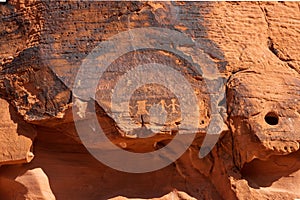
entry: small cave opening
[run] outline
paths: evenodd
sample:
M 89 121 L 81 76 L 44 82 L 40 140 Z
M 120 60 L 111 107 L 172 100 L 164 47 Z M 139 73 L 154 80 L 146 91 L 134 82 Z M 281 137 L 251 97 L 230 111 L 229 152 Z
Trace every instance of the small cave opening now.
M 270 112 L 266 114 L 265 118 L 264 118 L 266 123 L 270 125 L 277 125 L 279 123 L 279 119 L 278 115 L 274 112 Z

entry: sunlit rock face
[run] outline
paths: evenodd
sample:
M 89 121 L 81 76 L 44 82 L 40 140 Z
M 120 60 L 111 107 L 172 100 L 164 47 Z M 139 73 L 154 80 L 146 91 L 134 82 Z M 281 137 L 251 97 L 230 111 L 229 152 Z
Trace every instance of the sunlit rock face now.
M 45 1 L 21 1 L 13 0 L 0 5 L 0 150 L 0 199 L 247 199 L 300 199 L 299 125 L 300 64 L 299 2 L 268 3 L 246 2 L 157 2 Z M 162 158 L 171 162 L 165 167 L 145 173 L 130 173 L 118 171 L 100 160 L 91 151 L 95 147 L 101 154 L 117 149 L 131 153 L 145 154 L 166 149 L 168 153 L 144 161 L 152 164 Z M 185 150 L 179 158 L 172 157 L 178 149 L 169 147 L 172 141 Z M 130 160 L 116 157 L 115 161 L 126 167 Z M 105 142 L 98 142 L 94 136 L 105 135 Z M 101 64 L 82 69 L 88 62 Z M 91 122 L 99 124 L 98 129 Z

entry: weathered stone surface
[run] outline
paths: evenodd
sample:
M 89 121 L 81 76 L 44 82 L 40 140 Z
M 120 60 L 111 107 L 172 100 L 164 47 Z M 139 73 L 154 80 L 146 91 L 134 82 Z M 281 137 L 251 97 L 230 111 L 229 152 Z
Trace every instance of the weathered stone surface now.
M 170 199 L 179 200 L 196 200 L 196 199 L 183 192 L 177 191 L 173 191 L 168 194 L 163 196 L 164 197 L 158 198 L 151 198 L 151 200 L 166 200 Z M 114 198 L 109 199 L 112 200 L 126 200 L 131 199 L 133 198 L 120 197 L 116 197 Z M 141 198 L 140 200 L 142 200 Z
M 33 150 L 33 141 L 36 135 L 36 130 L 30 125 L 25 123 L 19 115 L 15 112 L 13 107 L 8 104 L 4 99 L 0 99 L 0 147 L 1 151 L 0 158 L 0 165 L 9 164 L 14 164 L 27 163 L 31 161 L 34 157 Z
M 0 6 L 0 46 L 0 59 L 1 63 L 0 82 L 1 106 L 4 113 L 0 136 L 3 140 L 0 144 L 3 153 L 0 159 L 0 165 L 26 162 L 34 134 L 31 128 L 15 128 L 35 125 L 38 133 L 34 148 L 35 159 L 27 165 L 0 166 L 0 197 L 7 199 L 107 199 L 111 198 L 172 199 L 289 199 L 300 198 L 299 130 L 300 54 L 300 20 L 299 3 L 295 2 L 127 2 L 27 1 L 14 0 Z M 173 93 L 154 85 L 139 88 L 130 100 L 130 113 L 136 126 L 141 126 L 141 131 L 127 134 L 123 129 L 131 129 L 131 126 L 123 127 L 114 121 L 110 110 L 111 90 L 121 76 L 136 65 L 153 62 L 167 64 L 181 73 L 191 84 L 197 96 L 197 103 L 200 107 L 199 130 L 193 143 L 181 157 L 172 164 L 158 171 L 144 174 L 131 174 L 116 171 L 99 163 L 85 149 L 76 132 L 74 120 L 80 121 L 81 116 L 86 115 L 88 121 L 95 101 L 97 118 L 107 137 L 117 146 L 131 152 L 150 152 L 161 148 L 168 144 L 179 131 L 178 126 L 182 120 L 179 115 L 168 115 L 169 120 L 165 130 L 149 138 L 143 138 L 153 123 L 147 113 L 139 112 L 138 105 L 143 106 L 145 98 L 140 94 L 147 93 L 147 110 L 152 104 L 162 106 L 162 102 L 166 102 L 168 113 L 181 112 L 169 106 L 178 102 Z M 227 112 L 222 116 L 229 129 L 223 129 L 218 142 L 208 155 L 200 159 L 198 155 L 208 126 L 215 111 L 210 105 L 212 99 L 209 95 L 203 77 L 194 70 L 196 65 L 191 64 L 181 57 L 163 50 L 153 50 L 136 51 L 120 56 L 109 68 L 104 80 L 99 83 L 95 98 L 80 98 L 74 94 L 77 99 L 72 103 L 72 91 L 75 78 L 84 58 L 100 43 L 117 34 L 130 29 L 144 27 L 159 27 L 183 32 L 201 45 L 201 55 L 205 55 L 216 65 L 222 76 L 228 79 L 226 85 Z M 75 119 L 71 113 L 74 105 Z M 6 101 L 10 103 L 10 110 Z M 191 57 L 195 64 L 195 58 Z
M 0 179 L 1 185 L 5 185 L 6 187 L 1 188 L 0 192 L 1 198 L 8 199 L 19 199 L 17 200 L 26 199 L 47 199 L 51 200 L 56 199 L 52 192 L 51 187 L 50 189 L 49 181 L 47 176 L 41 168 L 36 168 L 32 169 L 25 170 L 23 174 L 19 175 L 11 181 L 13 174 L 9 172 L 5 173 Z
M 275 65 L 271 70 L 254 71 L 250 70 L 246 70 L 234 75 L 228 84 L 228 97 L 231 106 L 229 111 L 232 125 L 232 129 L 234 133 L 235 150 L 237 151 L 236 160 L 241 167 L 245 163 L 257 158 L 264 160 L 273 155 L 285 155 L 299 150 L 299 146 L 300 136 L 298 131 L 299 123 L 299 100 L 298 96 L 300 91 L 299 84 L 299 74 L 289 68 L 284 69 L 285 73 L 281 73 L 283 68 L 276 69 Z M 232 105 L 240 105 L 238 107 Z

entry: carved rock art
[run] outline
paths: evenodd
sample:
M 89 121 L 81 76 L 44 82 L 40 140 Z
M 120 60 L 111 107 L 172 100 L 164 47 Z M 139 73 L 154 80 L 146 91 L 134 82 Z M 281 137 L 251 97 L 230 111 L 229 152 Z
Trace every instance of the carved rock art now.
M 300 199 L 300 163 L 299 159 L 300 123 L 300 65 L 299 2 L 127 2 L 10 0 L 4 4 L 0 3 L 0 178 L 0 199 L 175 199 Z M 163 159 L 170 163 L 162 168 L 141 173 L 120 172 L 100 162 L 91 155 L 78 132 L 78 124 L 86 131 L 86 141 L 102 155 L 117 148 L 131 155 L 158 152 L 166 148 L 165 154 L 137 163 L 124 157 L 107 155 L 126 168 L 131 161 L 137 169 L 143 165 L 157 167 L 155 160 Z M 106 57 L 98 57 L 100 63 L 105 63 L 111 55 L 122 50 L 131 50 L 112 59 L 102 76 L 92 79 L 96 69 L 103 69 L 104 65 L 82 71 L 88 78 L 76 79 L 84 60 L 90 55 L 95 53 L 99 44 L 110 45 L 109 41 L 123 32 L 132 40 L 114 43 L 115 48 L 107 48 Z M 141 76 L 129 72 L 142 66 L 149 71 L 140 70 L 143 80 L 159 80 L 159 83 L 148 83 L 133 89 L 132 80 L 140 80 Z M 186 111 L 183 106 L 181 97 L 189 100 L 190 89 L 195 97 L 195 103 L 188 108 L 199 108 Z M 186 35 L 186 41 L 176 40 L 176 34 L 152 34 L 161 29 Z M 172 141 L 185 151 L 175 160 L 173 148 L 168 148 Z M 88 133 L 101 134 L 95 123 L 100 126 L 106 141 L 98 140 Z M 160 48 L 137 49 L 136 40 L 143 46 L 157 44 Z M 190 88 L 185 88 L 180 82 L 174 71 L 189 83 Z M 93 87 L 82 88 L 81 93 L 74 90 L 75 86 L 85 86 L 94 80 Z M 170 80 L 175 84 L 173 91 L 168 87 L 158 84 Z M 173 140 L 184 130 L 193 130 L 196 126 L 197 130 Z M 164 69 L 163 73 L 157 74 L 148 69 Z M 195 111 L 200 111 L 193 117 L 183 117 Z M 130 96 L 116 95 L 123 90 Z M 94 95 L 89 95 L 91 88 L 95 89 Z M 171 70 L 165 70 L 164 66 L 169 66 Z M 191 142 L 183 149 L 186 141 Z M 140 29 L 149 31 L 134 32 Z

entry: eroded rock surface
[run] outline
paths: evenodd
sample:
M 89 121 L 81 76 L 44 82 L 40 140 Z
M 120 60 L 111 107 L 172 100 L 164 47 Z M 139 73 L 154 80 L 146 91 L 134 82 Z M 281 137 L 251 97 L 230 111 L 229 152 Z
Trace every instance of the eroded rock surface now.
M 0 60 L 1 64 L 0 81 L 1 108 L 0 135 L 0 199 L 199 199 L 291 199 L 300 198 L 299 184 L 300 178 L 299 144 L 300 138 L 300 97 L 300 61 L 300 5 L 296 2 L 270 2 L 266 3 L 250 2 L 135 2 L 56 1 L 23 1 L 13 0 L 0 5 Z M 196 104 L 199 108 L 199 128 L 191 145 L 179 159 L 162 169 L 150 173 L 134 174 L 117 171 L 100 163 L 86 150 L 76 130 L 74 121 L 81 123 L 91 120 L 94 113 L 105 134 L 113 144 L 127 151 L 138 153 L 155 151 L 168 145 L 181 129 L 182 120 L 179 102 L 173 92 L 156 84 L 141 87 L 133 93 L 129 103 L 129 117 L 133 124 L 115 122 L 111 104 L 112 90 L 126 72 L 142 64 L 154 63 L 170 66 L 188 80 L 196 96 Z M 83 61 L 99 43 L 125 31 L 147 27 L 165 28 L 184 33 L 200 46 L 198 55 L 193 54 L 194 46 L 177 46 L 172 42 L 160 42 L 163 48 L 178 49 L 177 54 L 161 49 L 149 49 L 132 51 L 117 58 L 109 67 L 102 80 L 98 83 L 95 97 L 87 96 L 82 97 L 73 91 L 77 73 Z M 226 99 L 218 99 L 218 107 L 226 106 L 225 113 L 219 113 L 210 105 L 216 96 L 210 95 L 204 73 L 197 71 L 197 66 L 204 68 L 201 61 L 205 56 L 210 62 L 206 70 L 217 69 L 218 75 L 225 80 Z M 215 140 L 215 136 L 206 134 L 215 114 L 220 114 L 221 126 L 215 129 L 221 132 L 214 147 L 204 158 L 199 158 L 200 148 Z M 164 117 L 151 118 L 151 113 L 163 113 L 161 108 L 165 109 L 166 125 Z M 138 132 L 125 132 L 135 126 L 140 127 Z M 155 135 L 148 130 L 160 130 Z M 87 70 L 87 75 L 96 72 Z M 119 51 L 125 44 L 120 43 Z
M 25 123 L 22 119 L 14 110 L 4 99 L 0 99 L 1 113 L 0 118 L 1 116 L 1 129 L 0 140 L 1 144 L 0 146 L 1 150 L 0 161 L 0 165 L 9 164 L 29 163 L 34 157 L 33 150 L 33 141 L 36 135 L 36 131 L 32 125 Z

